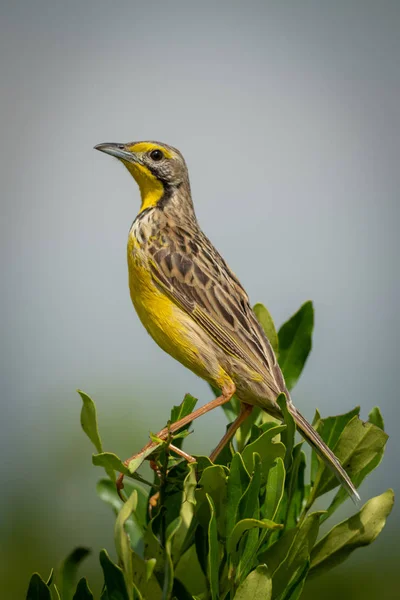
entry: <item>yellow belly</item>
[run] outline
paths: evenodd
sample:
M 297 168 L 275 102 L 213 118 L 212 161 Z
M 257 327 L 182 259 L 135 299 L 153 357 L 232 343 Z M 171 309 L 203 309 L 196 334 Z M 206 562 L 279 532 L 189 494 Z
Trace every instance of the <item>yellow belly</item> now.
M 166 352 L 204 379 L 209 381 L 215 379 L 214 373 L 210 373 L 200 355 L 198 347 L 195 342 L 196 334 L 189 327 L 191 319 L 164 294 L 158 289 L 154 283 L 135 239 L 131 235 L 128 244 L 128 262 L 130 294 L 133 304 L 142 323 L 155 342 Z

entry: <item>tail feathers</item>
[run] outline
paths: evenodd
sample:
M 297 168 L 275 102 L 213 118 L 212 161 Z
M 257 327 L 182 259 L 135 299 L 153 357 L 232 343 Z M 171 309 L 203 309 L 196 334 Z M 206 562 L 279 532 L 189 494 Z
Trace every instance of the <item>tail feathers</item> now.
M 317 432 L 289 401 L 288 404 L 288 408 L 296 423 L 297 428 L 308 443 L 312 446 L 328 468 L 333 472 L 341 484 L 346 490 L 355 504 L 359 504 L 360 500 L 360 497 L 350 478 L 335 455 L 325 443 Z

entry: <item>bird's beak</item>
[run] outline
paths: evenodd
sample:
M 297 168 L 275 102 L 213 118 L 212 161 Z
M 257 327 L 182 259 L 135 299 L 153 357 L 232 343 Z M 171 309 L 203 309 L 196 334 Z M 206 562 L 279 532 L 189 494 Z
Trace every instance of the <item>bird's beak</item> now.
M 137 162 L 137 158 L 136 155 L 128 150 L 126 144 L 110 143 L 103 143 L 95 146 L 94 149 L 98 150 L 124 161 L 131 162 Z

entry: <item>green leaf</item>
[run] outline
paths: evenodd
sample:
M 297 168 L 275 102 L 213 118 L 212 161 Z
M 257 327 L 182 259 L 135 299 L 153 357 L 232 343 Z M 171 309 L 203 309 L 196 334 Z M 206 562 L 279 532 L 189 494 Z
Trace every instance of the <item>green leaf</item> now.
M 271 600 L 272 596 L 272 582 L 266 565 L 260 565 L 249 574 L 245 580 L 239 587 L 234 597 L 234 600 Z
M 52 568 L 50 572 L 49 576 L 46 582 L 46 584 L 49 588 L 50 587 L 53 581 L 54 577 L 54 569 Z
M 83 403 L 81 411 L 81 427 L 95 447 L 99 454 L 103 452 L 102 444 L 98 429 L 96 406 L 94 402 L 85 392 L 78 390 L 78 392 L 81 397 Z M 114 481 L 116 480 L 115 474 L 113 470 L 107 466 L 104 467 L 108 476 Z
M 100 552 L 100 561 L 103 571 L 107 593 L 107 597 L 111 600 L 130 600 L 126 587 L 123 571 L 111 561 L 105 549 Z
M 198 525 L 195 532 L 195 541 L 196 555 L 197 559 L 206 578 L 208 577 L 207 564 L 208 566 L 208 522 L 205 528 L 201 525 Z M 206 499 L 207 503 L 209 501 Z
M 157 562 L 155 558 L 153 558 L 146 561 L 146 581 L 149 581 L 153 574 L 156 563 Z
M 185 546 L 185 539 L 193 520 L 195 509 L 195 490 L 197 485 L 195 464 L 188 464 L 188 472 L 185 477 L 183 483 L 183 487 L 180 505 L 180 510 L 179 514 L 181 521 L 181 525 L 174 535 L 171 553 L 175 564 L 178 561 L 180 557 L 187 549 Z M 190 537 L 191 541 L 193 541 L 192 535 Z
M 83 430 L 89 438 L 94 445 L 98 453 L 102 453 L 102 445 L 98 430 L 96 407 L 94 402 L 87 394 L 80 390 L 77 391 L 81 397 L 83 404 L 81 411 L 81 425 Z
M 369 422 L 373 424 L 377 427 L 383 430 L 384 430 L 384 421 L 381 413 L 379 407 L 375 407 L 370 411 L 369 416 Z
M 249 485 L 240 501 L 238 509 L 238 519 L 250 518 L 259 520 L 259 497 L 261 481 L 261 459 L 258 453 L 253 453 L 254 470 L 250 479 Z M 258 546 L 259 538 L 259 530 L 254 528 L 248 530 L 242 538 L 238 552 L 231 556 L 233 564 L 238 558 L 238 566 L 235 581 L 240 583 L 243 578 L 246 577 L 252 566 Z
M 288 476 L 289 480 L 287 491 L 287 513 L 286 517 L 285 528 L 290 529 L 296 526 L 297 524 L 302 510 L 305 497 L 305 490 L 304 475 L 306 464 L 306 459 L 305 454 L 301 450 L 303 442 L 301 442 L 295 446 L 293 452 L 293 460 L 292 467 Z
M 284 458 L 286 450 L 284 446 L 281 442 L 272 442 L 273 438 L 284 430 L 286 426 L 284 425 L 277 425 L 270 428 L 266 431 L 257 439 L 253 442 L 247 445 L 243 451 L 242 456 L 244 464 L 248 472 L 252 472 L 253 468 L 253 454 L 258 453 L 261 458 L 261 486 L 265 485 L 267 480 L 269 471 L 273 464 L 277 458 Z
M 226 527 L 224 531 L 231 532 L 237 521 L 237 515 L 239 502 L 245 491 L 249 483 L 250 479 L 249 475 L 244 465 L 242 457 L 239 453 L 235 453 L 232 459 L 230 470 L 227 482 L 227 492 L 226 515 Z
M 256 441 L 262 434 L 268 431 L 277 427 L 280 427 L 283 432 L 287 425 L 281 423 L 279 424 L 274 420 L 269 420 L 273 418 L 264 411 L 262 411 L 261 418 L 261 422 L 252 425 L 250 435 L 248 440 L 247 445 L 252 443 Z M 280 433 L 276 431 L 272 433 L 276 436 Z M 264 418 L 269 419 L 264 421 Z
M 287 472 L 290 468 L 292 463 L 292 453 L 294 445 L 295 436 L 296 428 L 295 422 L 292 416 L 287 407 L 287 400 L 285 394 L 282 393 L 278 396 L 277 401 L 283 415 L 284 419 L 284 423 L 286 427 L 281 434 L 281 440 L 286 448 L 285 459 L 285 468 Z
M 384 493 L 369 500 L 360 511 L 348 519 L 337 525 L 324 537 L 320 540 L 311 553 L 311 569 L 310 574 L 314 575 L 323 573 L 343 562 L 356 548 L 368 545 L 373 542 L 382 530 L 392 509 L 394 501 L 394 492 L 390 489 Z
M 34 573 L 31 577 L 27 593 L 26 600 L 51 600 L 51 596 L 50 589 L 42 579 L 38 573 Z
M 172 592 L 174 579 L 174 568 L 172 558 L 172 542 L 175 535 L 179 529 L 181 525 L 181 518 L 179 517 L 169 524 L 166 533 L 166 537 L 165 552 L 166 556 L 164 576 L 163 593 L 162 600 L 169 600 Z
M 124 484 L 124 490 L 128 497 L 132 494 L 133 490 L 136 490 L 138 495 L 138 504 L 135 511 L 125 523 L 125 529 L 129 536 L 132 548 L 135 549 L 143 544 L 142 538 L 147 525 L 148 494 L 144 488 L 137 482 L 126 481 Z M 112 507 L 115 514 L 118 514 L 124 504 L 118 495 L 115 484 L 110 479 L 101 479 L 97 484 L 96 488 L 98 496 L 106 503 Z
M 355 408 L 346 413 L 335 416 L 332 416 L 322 419 L 317 410 L 313 423 L 313 425 L 317 430 L 322 438 L 330 448 L 334 448 L 345 428 L 352 419 L 357 416 L 358 418 L 360 411 L 360 407 L 356 406 Z
M 125 475 L 129 475 L 130 474 L 128 469 L 121 460 L 118 456 L 113 453 L 109 452 L 103 452 L 103 453 L 92 455 L 92 462 L 94 466 L 100 466 L 106 468 L 106 467 L 122 473 Z
M 175 577 L 173 584 L 172 595 L 172 599 L 175 600 L 193 600 L 193 598 L 192 594 L 188 592 L 183 583 L 176 578 Z
M 273 592 L 272 597 L 274 600 L 280 598 L 287 588 L 289 583 L 294 582 L 300 570 L 305 568 L 319 531 L 319 524 L 321 512 L 316 512 L 309 515 L 304 521 L 301 526 L 286 531 L 281 538 L 258 557 L 260 562 L 264 562 L 268 565 L 273 581 Z
M 269 565 L 271 576 L 276 572 L 278 568 L 289 554 L 291 547 L 294 543 L 296 536 L 299 532 L 298 528 L 294 528 L 287 531 L 273 544 L 266 550 L 258 553 L 258 561 L 261 563 L 265 563 Z
M 209 494 L 206 495 L 209 504 L 211 516 L 208 526 L 208 544 L 209 548 L 207 564 L 207 570 L 208 580 L 210 585 L 211 597 L 212 600 L 219 600 L 219 561 L 218 540 L 217 525 L 216 512 L 213 500 Z
M 93 455 L 92 458 L 92 462 L 94 466 L 99 466 L 104 468 L 109 473 L 112 469 L 112 472 L 116 471 L 128 476 L 136 480 L 151 486 L 152 484 L 146 480 L 136 473 L 131 471 L 130 466 L 133 461 L 130 462 L 128 469 L 118 456 L 113 453 L 109 452 L 102 452 L 104 453 Z M 115 473 L 113 479 L 115 482 Z M 143 462 L 144 458 L 140 461 Z
M 380 463 L 383 457 L 384 452 L 384 448 L 382 448 L 381 452 L 377 452 L 374 458 L 363 468 L 359 472 L 352 475 L 352 479 L 355 486 L 359 487 L 362 482 L 368 474 L 374 470 Z M 331 503 L 327 511 L 321 518 L 321 523 L 328 519 L 342 503 L 348 499 L 348 494 L 346 490 L 341 486 L 340 486 Z
M 198 485 L 200 489 L 197 489 L 195 493 L 196 501 L 196 515 L 204 530 L 206 530 L 210 519 L 209 504 L 207 500 L 207 494 L 212 498 L 214 505 L 219 532 L 221 537 L 225 537 L 227 500 L 227 469 L 219 465 L 213 465 L 204 470 Z
M 79 580 L 76 591 L 73 597 L 73 600 L 93 600 L 93 595 L 91 591 L 88 586 L 87 580 L 84 577 Z
M 284 493 L 285 475 L 285 468 L 282 458 L 278 457 L 274 465 L 270 468 L 266 485 L 266 496 L 263 509 L 263 514 L 265 518 L 274 521 L 278 511 Z
M 56 585 L 57 584 L 53 584 L 52 596 L 53 600 L 61 600 L 61 597 L 58 589 Z
M 60 587 L 63 600 L 71 600 L 73 597 L 74 591 L 76 587 L 77 572 L 80 564 L 90 553 L 89 549 L 77 546 L 63 562 L 60 571 L 60 580 L 61 582 Z
M 279 344 L 278 337 L 273 320 L 269 312 L 265 306 L 261 303 L 257 303 L 253 308 L 253 310 L 257 318 L 263 329 L 265 334 L 271 345 L 276 355 L 278 355 L 279 351 Z
M 278 600 L 297 600 L 301 595 L 306 579 L 310 566 L 310 561 L 308 560 L 302 564 L 296 569 L 294 573 L 290 579 L 287 583 L 285 588 L 280 595 Z
M 151 569 L 149 570 L 147 562 L 145 561 L 135 553 L 132 554 L 132 563 L 134 587 L 134 600 L 146 600 L 151 598 L 151 600 L 162 600 L 162 591 L 158 582 Z
M 171 411 L 170 422 L 175 423 L 189 414 L 192 413 L 198 400 L 189 394 L 186 394 L 181 404 L 173 407 Z M 174 442 L 173 442 L 176 447 L 181 448 L 184 439 L 174 436 Z M 183 432 L 187 432 L 192 423 L 189 423 L 179 431 Z
M 360 408 L 358 406 L 347 413 L 322 419 L 317 411 L 313 421 L 313 425 L 329 448 L 334 450 L 344 429 L 347 425 L 355 416 L 359 416 Z M 314 483 L 320 464 L 321 460 L 314 451 L 312 455 L 311 474 L 311 482 Z
M 146 530 L 144 536 L 144 557 L 147 561 L 153 559 L 157 560 L 153 568 L 153 569 L 156 574 L 163 573 L 165 568 L 165 553 L 158 538 L 155 534 L 153 530 L 154 523 L 157 518 L 157 515 L 149 522 Z
M 300 309 L 281 327 L 278 333 L 279 345 L 279 363 L 283 373 L 287 387 L 289 391 L 293 388 L 300 376 L 312 346 L 312 335 L 314 320 L 313 306 L 311 300 L 302 305 Z
M 120 530 L 119 535 L 121 535 L 123 547 L 118 549 L 118 553 L 124 552 L 126 557 L 122 562 L 125 573 L 125 579 L 131 571 L 131 581 L 133 581 L 133 596 L 134 600 L 151 598 L 151 600 L 162 600 L 162 591 L 154 573 L 161 574 L 164 580 L 165 558 L 166 554 L 165 550 L 161 548 L 159 541 L 154 535 L 152 531 L 153 520 L 149 523 L 143 539 L 145 557 L 150 560 L 144 560 L 128 547 L 124 540 L 127 536 Z M 130 557 L 132 567 L 124 568 Z M 120 526 L 126 514 L 120 517 L 121 521 Z M 117 539 L 116 543 L 117 547 L 120 543 Z M 131 586 L 126 584 L 128 591 Z
M 195 406 L 198 400 L 189 394 L 186 394 L 181 404 L 173 407 L 171 411 L 170 422 L 175 423 L 189 414 L 192 413 Z
M 129 597 L 133 599 L 133 588 L 132 551 L 130 545 L 129 539 L 125 531 L 125 523 L 136 509 L 138 501 L 138 494 L 136 490 L 134 490 L 122 507 L 116 519 L 114 531 L 114 539 L 117 552 L 122 568 L 124 575 L 126 587 Z
M 261 483 L 261 458 L 258 453 L 254 452 L 251 470 L 252 475 L 251 475 L 249 483 L 239 503 L 237 514 L 239 521 L 250 516 L 252 518 L 258 518 L 258 499 Z
M 235 437 L 237 444 L 237 451 L 242 452 L 244 448 L 249 437 L 249 435 L 252 430 L 253 426 L 257 427 L 255 424 L 262 418 L 262 414 L 265 415 L 265 411 L 258 407 L 253 407 L 252 411 L 245 420 L 236 432 Z
M 154 446 L 147 449 L 131 460 L 128 465 L 128 473 L 133 477 L 138 469 L 142 464 L 146 458 L 147 458 L 164 444 L 160 442 Z M 138 478 L 137 474 L 135 478 Z
M 196 461 L 196 472 L 198 481 L 201 477 L 205 469 L 213 465 L 208 456 L 195 455 L 194 457 Z
M 101 593 L 100 600 L 110 600 L 110 598 L 108 594 L 107 589 L 104 585 Z
M 333 450 L 335 454 L 345 469 L 355 485 L 358 486 L 364 478 L 376 465 L 377 457 L 382 458 L 383 450 L 388 438 L 387 434 L 371 423 L 361 421 L 358 417 L 353 417 L 353 419 L 347 424 Z M 339 483 L 333 473 L 328 468 L 324 468 L 317 490 L 316 498 L 336 487 Z
M 238 543 L 243 534 L 247 531 L 254 528 L 263 529 L 273 530 L 282 529 L 284 525 L 281 525 L 267 519 L 258 520 L 253 518 L 247 518 L 238 522 L 235 526 L 233 530 L 228 539 L 227 546 L 227 550 L 230 555 L 236 552 Z
M 195 544 L 192 544 L 187 551 L 183 554 L 175 568 L 175 581 L 178 579 L 192 595 L 200 594 L 207 589 L 207 580 L 198 560 Z M 206 571 L 206 556 L 204 556 L 204 561 L 205 569 Z

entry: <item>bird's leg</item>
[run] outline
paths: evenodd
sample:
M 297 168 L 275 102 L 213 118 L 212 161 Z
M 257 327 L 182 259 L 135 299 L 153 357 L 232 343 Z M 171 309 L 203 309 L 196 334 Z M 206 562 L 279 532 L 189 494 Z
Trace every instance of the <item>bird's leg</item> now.
M 176 422 L 172 423 L 157 433 L 155 437 L 161 439 L 165 439 L 170 434 L 175 433 L 183 427 L 212 410 L 228 402 L 232 397 L 236 391 L 236 387 L 232 381 L 230 384 L 223 387 L 221 395 Z M 125 461 L 124 464 L 128 467 L 130 462 L 153 447 L 157 447 L 157 443 L 150 441 L 144 446 L 140 452 L 134 455 Z M 117 480 L 116 484 L 118 493 L 123 489 L 123 481 L 124 475 L 121 473 Z
M 243 422 L 245 421 L 252 411 L 254 407 L 248 404 L 242 403 L 241 405 L 240 412 L 236 419 L 232 423 L 227 431 L 211 454 L 210 457 L 211 462 L 214 462 L 216 458 L 220 453 L 228 442 L 229 442 Z

